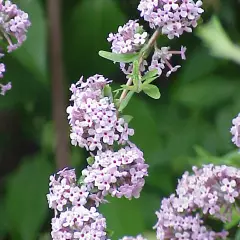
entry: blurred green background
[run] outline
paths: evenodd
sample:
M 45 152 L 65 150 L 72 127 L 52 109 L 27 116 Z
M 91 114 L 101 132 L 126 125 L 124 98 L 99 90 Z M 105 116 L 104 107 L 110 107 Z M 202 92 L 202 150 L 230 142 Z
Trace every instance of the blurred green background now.
M 61 165 L 55 154 L 57 150 L 56 137 L 61 133 L 66 134 L 61 128 L 57 128 L 53 115 L 54 109 L 59 108 L 65 109 L 68 103 L 69 93 L 68 88 L 72 82 L 76 82 L 81 75 L 88 76 L 99 73 L 114 80 L 115 86 L 126 81 L 118 66 L 98 56 L 98 50 L 109 50 L 109 45 L 106 40 L 108 33 L 117 31 L 117 27 L 124 24 L 128 19 L 135 19 L 140 16 L 137 10 L 138 0 L 80 0 L 62 1 L 61 21 L 63 60 L 63 82 L 60 88 L 51 80 L 52 72 L 52 58 L 49 29 L 49 11 L 47 1 L 33 0 L 18 0 L 17 2 L 23 10 L 29 13 L 32 23 L 27 40 L 21 48 L 5 58 L 7 70 L 4 81 L 12 81 L 13 89 L 0 99 L 0 240 L 12 239 L 21 240 L 49 239 L 50 221 L 53 212 L 48 209 L 46 197 L 49 177 Z M 115 232 L 113 240 L 125 235 L 135 235 L 139 233 L 151 234 L 152 228 L 156 221 L 155 211 L 159 208 L 161 198 L 168 195 L 174 191 L 177 181 L 184 171 L 191 169 L 191 165 L 197 165 L 209 162 L 234 164 L 239 166 L 240 158 L 235 154 L 229 131 L 232 119 L 240 110 L 240 92 L 239 49 L 233 42 L 238 44 L 240 40 L 240 1 L 205 0 L 203 22 L 200 28 L 194 30 L 194 34 L 186 34 L 179 39 L 170 41 L 162 36 L 159 41 L 159 46 L 169 46 L 173 49 L 180 49 L 181 45 L 187 46 L 187 60 L 181 63 L 177 57 L 172 59 L 173 63 L 182 65 L 181 69 L 169 78 L 161 77 L 155 83 L 160 87 L 162 98 L 157 102 L 141 94 L 134 97 L 126 111 L 134 117 L 130 124 L 135 130 L 135 135 L 132 140 L 144 151 L 146 161 L 150 166 L 148 178 L 140 199 L 130 201 L 123 199 L 110 199 L 111 204 L 104 205 L 101 210 L 107 219 L 108 227 Z M 78 175 L 86 164 L 87 153 L 79 148 L 71 147 L 69 142 L 69 159 L 64 160 L 66 165 L 76 167 Z M 61 87 L 64 89 L 66 105 L 53 101 L 53 97 L 62 96 Z M 58 42 L 59 38 L 55 35 L 54 42 Z M 68 118 L 65 113 L 63 123 Z M 211 20 L 214 14 L 216 19 Z

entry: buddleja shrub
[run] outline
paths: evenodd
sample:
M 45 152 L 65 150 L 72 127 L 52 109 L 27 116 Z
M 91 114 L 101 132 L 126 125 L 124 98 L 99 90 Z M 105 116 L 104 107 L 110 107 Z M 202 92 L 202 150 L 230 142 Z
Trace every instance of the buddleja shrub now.
M 186 48 L 182 46 L 178 51 L 172 50 L 167 46 L 158 46 L 157 41 L 161 35 L 166 35 L 170 39 L 181 36 L 185 32 L 192 32 L 203 12 L 201 1 L 185 0 L 141 0 L 138 6 L 141 15 L 154 31 L 152 35 L 146 32 L 137 20 L 130 20 L 123 26 L 118 28 L 118 32 L 109 34 L 107 41 L 111 43 L 111 52 L 100 51 L 99 55 L 114 62 L 118 63 L 127 80 L 125 84 L 113 92 L 110 85 L 112 81 L 99 74 L 86 78 L 81 77 L 79 81 L 70 87 L 72 94 L 70 99 L 71 104 L 67 109 L 68 117 L 71 128 L 70 138 L 73 145 L 84 148 L 89 152 L 88 165 L 82 172 L 80 179 L 76 179 L 75 170 L 66 168 L 50 177 L 50 191 L 47 197 L 49 205 L 54 211 L 54 216 L 52 220 L 52 239 L 61 240 L 81 239 L 92 240 L 101 240 L 110 239 L 111 235 L 106 226 L 106 218 L 97 210 L 101 204 L 108 204 L 106 199 L 108 195 L 119 198 L 138 198 L 145 182 L 144 178 L 148 176 L 148 166 L 145 162 L 143 153 L 130 139 L 135 131 L 128 126 L 132 116 L 123 115 L 123 111 L 135 93 L 143 92 L 152 98 L 156 99 L 160 98 L 160 91 L 153 81 L 164 74 L 168 77 L 181 67 L 171 65 L 171 58 L 175 55 L 179 55 L 184 61 Z M 215 166 L 210 164 L 199 168 L 193 167 L 193 174 L 186 172 L 179 181 L 175 194 L 162 200 L 160 208 L 156 213 L 158 219 L 155 227 L 158 240 L 169 239 L 191 239 L 198 240 L 227 239 L 228 232 L 224 230 L 216 232 L 204 221 L 209 218 L 224 222 L 231 221 L 232 216 L 240 201 L 240 170 L 229 166 Z M 10 52 L 19 47 L 26 38 L 26 32 L 30 24 L 27 14 L 17 8 L 17 6 L 9 1 L 0 1 L 1 21 L 1 35 L 7 44 L 6 50 Z M 231 132 L 233 136 L 232 141 L 240 148 L 240 114 L 233 121 Z M 125 236 L 123 240 L 146 239 L 141 235 L 134 237 Z M 1 85 L 2 94 L 11 88 L 11 84 Z M 0 68 L 1 78 L 6 66 L 1 62 Z
M 50 177 L 50 192 L 47 196 L 50 208 L 54 209 L 55 213 L 52 223 L 52 239 L 95 239 L 102 240 L 111 238 L 106 225 L 106 219 L 98 210 L 99 204 L 107 204 L 106 196 L 132 198 L 138 198 L 145 182 L 144 178 L 148 175 L 148 166 L 145 162 L 143 153 L 130 139 L 135 131 L 128 126 L 132 116 L 124 116 L 123 111 L 135 93 L 143 92 L 152 98 L 160 99 L 160 91 L 153 81 L 164 74 L 168 77 L 181 67 L 171 65 L 171 59 L 174 55 L 178 55 L 185 61 L 186 47 L 181 46 L 180 51 L 172 50 L 167 46 L 158 46 L 157 41 L 161 35 L 166 35 L 170 39 L 181 36 L 185 32 L 192 32 L 203 12 L 201 1 L 185 0 L 141 0 L 138 6 L 141 15 L 151 28 L 155 30 L 151 36 L 136 20 L 129 20 L 124 26 L 120 26 L 117 33 L 110 33 L 107 39 L 111 44 L 111 52 L 100 51 L 99 55 L 114 62 L 119 64 L 121 70 L 126 76 L 127 82 L 119 89 L 112 91 L 110 86 L 112 81 L 99 74 L 90 77 L 85 80 L 82 76 L 79 81 L 71 86 L 71 104 L 67 109 L 68 117 L 71 128 L 70 138 L 73 145 L 84 148 L 89 152 L 88 165 L 82 172 L 81 178 L 77 181 L 74 169 L 65 169 Z M 161 240 L 168 239 L 191 239 L 198 240 L 227 239 L 228 232 L 224 230 L 216 232 L 203 221 L 211 217 L 224 222 L 231 221 L 232 214 L 235 210 L 240 198 L 240 171 L 234 167 L 207 165 L 199 169 L 193 166 L 193 174 L 185 173 L 179 181 L 175 194 L 162 200 L 160 208 L 156 213 L 158 220 L 154 227 L 157 233 L 157 239 Z M 233 136 L 233 141 L 239 148 L 240 144 L 240 116 L 233 120 L 234 125 L 231 130 Z M 134 237 L 125 236 L 122 240 L 141 240 L 146 239 L 141 235 Z

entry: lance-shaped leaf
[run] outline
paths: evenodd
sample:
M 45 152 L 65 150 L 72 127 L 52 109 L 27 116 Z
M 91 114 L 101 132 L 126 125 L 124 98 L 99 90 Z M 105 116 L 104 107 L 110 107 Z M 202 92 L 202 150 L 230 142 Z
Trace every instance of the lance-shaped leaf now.
M 234 61 L 239 64 L 240 64 L 240 46 L 237 45 L 233 43 L 225 31 L 217 17 L 213 17 L 210 22 L 202 26 L 198 29 L 198 36 L 202 39 L 205 44 L 210 50 L 213 56 L 225 59 Z
M 152 71 L 148 71 L 142 78 L 143 81 L 146 80 L 154 78 L 154 77 L 157 78 L 158 77 L 157 73 L 158 75 L 158 70 L 150 70 Z
M 144 93 L 145 93 L 152 98 L 157 99 L 159 99 L 161 95 L 159 90 L 157 86 L 150 84 L 146 84 L 148 85 L 143 85 L 142 89 Z
M 122 101 L 120 104 L 119 111 L 122 112 L 123 110 L 128 104 L 134 93 L 135 92 L 129 91 L 131 92 L 128 92 L 126 96 Z
M 99 55 L 104 58 L 112 61 L 115 62 L 131 63 L 132 62 L 138 58 L 138 53 L 132 53 L 120 54 L 104 51 L 99 51 Z

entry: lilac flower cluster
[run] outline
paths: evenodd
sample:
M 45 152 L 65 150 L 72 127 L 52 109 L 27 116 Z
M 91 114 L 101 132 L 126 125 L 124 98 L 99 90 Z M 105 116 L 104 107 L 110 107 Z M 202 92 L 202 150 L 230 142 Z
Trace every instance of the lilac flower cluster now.
M 21 46 L 22 44 L 26 39 L 26 35 L 27 31 L 31 24 L 28 17 L 28 14 L 18 8 L 18 6 L 10 1 L 0 0 L 0 17 L 1 35 L 2 39 L 5 39 L 8 45 L 7 48 L 7 52 L 11 52 Z M 10 90 L 11 88 L 11 84 L 10 82 L 6 84 L 0 84 L 1 95 L 5 95 L 6 91 Z M 2 78 L 5 71 L 5 65 L 2 63 L 0 63 L 0 78 Z M 5 56 L 1 52 L 0 57 L 1 57 Z
M 239 149 L 240 147 L 240 112 L 237 117 L 232 120 L 232 122 L 233 126 L 232 126 L 230 131 L 233 136 L 232 137 L 232 141 Z
M 151 28 L 157 28 L 162 34 L 167 35 L 170 40 L 181 35 L 185 32 L 192 32 L 192 27 L 197 27 L 197 22 L 204 11 L 201 7 L 203 2 L 199 0 L 196 3 L 192 0 L 141 0 L 138 6 L 138 10 L 141 12 L 141 16 L 149 23 Z M 137 21 L 130 20 L 128 23 L 118 29 L 118 33 L 114 34 L 110 33 L 107 40 L 112 43 L 111 50 L 115 53 L 136 53 L 145 46 L 147 46 L 148 35 L 138 23 Z M 180 54 L 182 59 L 186 60 L 185 54 L 186 48 L 182 46 L 180 51 L 170 51 L 170 47 L 163 47 L 159 50 L 155 39 L 154 43 L 155 49 L 149 68 L 145 57 L 140 62 L 140 72 L 144 73 L 146 71 L 157 70 L 159 77 L 166 65 L 168 69 L 166 76 L 169 77 L 171 73 L 176 71 L 181 65 L 172 66 L 169 61 L 173 54 Z M 121 62 L 120 67 L 124 74 L 129 75 L 133 72 L 133 64 Z M 147 52 L 147 56 L 151 53 Z
M 94 75 L 84 82 L 82 77 L 76 84 L 72 84 L 70 89 L 72 92 L 71 101 L 73 101 L 73 106 L 68 106 L 67 111 L 72 132 L 70 136 L 72 145 L 83 147 L 90 151 L 99 150 L 103 150 L 105 145 L 113 145 L 115 141 L 122 145 L 128 141 L 128 137 L 134 134 L 133 129 L 128 128 L 128 125 L 123 118 L 118 118 L 116 109 L 110 98 L 104 96 L 103 89 L 110 81 L 102 76 L 100 75 Z
M 234 207 L 234 203 L 240 199 L 239 192 L 240 194 L 240 170 L 233 167 L 229 167 L 224 165 L 221 166 L 207 165 L 200 169 L 193 167 L 194 175 L 191 175 L 187 172 L 183 175 L 177 187 L 176 195 L 172 195 L 167 199 L 163 199 L 160 211 L 157 212 L 158 221 L 156 225 L 158 239 L 214 239 L 221 238 L 225 239 L 227 235 L 227 232 L 216 233 L 203 226 L 203 220 L 201 219 L 199 214 L 193 214 L 200 211 L 205 215 L 208 215 L 216 218 L 224 222 L 231 220 L 232 212 Z
M 142 26 L 140 26 L 137 20 L 129 20 L 122 28 L 121 25 L 118 29 L 118 33 L 114 34 L 110 33 L 108 38 L 106 39 L 110 42 L 112 42 L 112 46 L 111 48 L 113 53 L 133 53 L 138 51 L 146 43 L 148 36 L 147 32 L 144 31 Z
M 119 240 L 148 240 L 141 235 L 139 235 L 135 237 L 126 236 Z
M 151 28 L 160 28 L 162 33 L 163 34 L 167 35 L 169 39 L 173 39 L 174 37 L 178 37 L 184 33 L 182 32 L 192 32 L 192 27 L 197 27 L 197 21 L 199 20 L 200 16 L 204 11 L 201 7 L 202 5 L 202 1 L 197 0 L 196 4 L 193 0 L 141 0 L 138 9 L 141 13 L 141 15 L 145 21 L 149 22 Z
M 135 34 L 136 29 L 141 29 L 142 32 L 143 27 L 138 25 L 137 21 L 130 20 L 127 24 L 122 27 L 119 27 L 118 33 L 114 34 L 110 33 L 107 41 L 112 42 L 112 52 L 119 53 L 134 53 L 138 51 L 146 43 L 147 37 L 147 32 L 139 33 Z M 155 50 L 152 58 L 150 66 L 148 67 L 148 63 L 145 59 L 141 62 L 139 71 L 143 73 L 146 71 L 157 70 L 159 77 L 162 73 L 163 69 L 168 68 L 166 75 L 168 78 L 171 73 L 177 71 L 178 68 L 180 68 L 180 65 L 172 66 L 170 62 L 173 55 L 180 55 L 183 60 L 187 59 L 186 58 L 185 53 L 187 48 L 182 46 L 180 51 L 171 51 L 169 47 L 163 47 L 159 50 L 155 45 Z M 124 74 L 128 75 L 132 73 L 133 68 L 133 64 L 131 63 L 128 64 L 121 62 L 120 67 Z
M 73 240 L 82 239 L 94 239 L 103 240 L 107 239 L 106 226 L 106 221 L 104 217 L 99 213 L 94 205 L 88 200 L 89 192 L 85 186 L 78 187 L 76 183 L 76 176 L 74 170 L 70 170 L 64 169 L 55 175 L 50 177 L 50 192 L 47 196 L 48 202 L 50 208 L 54 209 L 55 215 L 52 221 L 52 230 L 51 235 L 53 240 L 68 239 L 68 240 L 75 239 Z
M 85 177 L 83 181 L 85 185 L 91 186 L 91 188 L 97 188 L 103 197 L 111 193 L 111 196 L 119 198 L 123 196 L 130 199 L 133 197 L 138 198 L 145 182 L 143 177 L 147 176 L 147 171 L 148 165 L 144 163 L 143 153 L 135 146 L 131 144 L 131 147 L 122 148 L 118 151 L 114 152 L 110 150 L 103 152 L 98 151 L 97 155 L 95 156 L 95 160 L 92 166 L 88 166 L 85 170 L 84 169 L 81 175 Z
M 6 40 L 8 44 L 8 52 L 10 52 L 18 48 L 26 39 L 26 33 L 31 24 L 28 17 L 28 14 L 18 8 L 16 4 L 11 3 L 11 1 L 7 0 L 8 1 L 1 0 L 0 3 L 0 8 L 1 16 L 0 18 L 1 32 L 3 36 Z
M 112 52 L 121 54 L 124 53 L 135 53 L 141 49 L 147 41 L 148 39 L 148 35 L 146 31 L 144 31 L 143 27 L 139 25 L 138 20 L 129 20 L 124 26 L 120 26 L 117 33 L 110 33 L 108 39 L 107 37 L 108 42 L 112 42 L 111 50 L 112 48 Z M 130 64 L 120 63 L 120 67 L 123 72 L 127 75 L 131 73 L 132 72 L 133 64 Z M 147 61 L 145 60 L 141 65 L 141 71 L 144 72 L 145 70 L 145 66 L 147 65 Z
M 71 89 L 72 95 L 70 100 L 73 101 L 73 106 L 68 107 L 69 120 L 72 132 L 70 136 L 73 145 L 77 145 L 86 149 L 91 152 L 91 156 L 88 160 L 89 166 L 82 171 L 82 176 L 77 185 L 75 171 L 65 169 L 50 177 L 50 192 L 47 196 L 49 207 L 55 210 L 55 216 L 52 220 L 52 235 L 53 239 L 89 239 L 104 240 L 108 238 L 106 231 L 106 222 L 104 218 L 97 210 L 100 204 L 108 201 L 104 198 L 108 195 L 115 197 L 138 198 L 145 182 L 144 177 L 148 175 L 147 171 L 148 165 L 144 163 L 143 153 L 133 144 L 128 139 L 129 135 L 133 135 L 133 131 L 117 111 L 111 97 L 104 91 L 110 81 L 101 75 L 94 75 L 83 82 L 83 76 L 76 84 L 72 84 Z M 117 143 L 117 148 L 113 143 Z

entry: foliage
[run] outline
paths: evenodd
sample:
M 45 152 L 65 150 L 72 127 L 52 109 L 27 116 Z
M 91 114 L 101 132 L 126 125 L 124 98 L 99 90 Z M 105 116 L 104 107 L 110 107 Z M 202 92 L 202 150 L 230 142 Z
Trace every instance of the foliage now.
M 240 84 L 239 66 L 235 62 L 239 63 L 238 45 L 231 45 L 239 42 L 239 17 L 232 1 L 223 1 L 216 10 L 211 8 L 207 10 L 206 17 L 215 13 L 216 18 L 203 25 L 195 36 L 187 35 L 172 43 L 178 45 L 183 43 L 189 46 L 187 53 L 188 60 L 177 73 L 168 79 L 155 79 L 154 83 L 161 89 L 161 101 L 155 101 L 142 94 L 132 94 L 132 99 L 126 109 L 126 113 L 134 117 L 129 124 L 137 131 L 133 139 L 144 151 L 146 160 L 150 165 L 149 175 L 141 199 L 132 201 L 109 199 L 113 203 L 101 209 L 108 220 L 109 228 L 114 229 L 116 239 L 124 234 L 136 234 L 143 231 L 151 235 L 152 227 L 157 221 L 153 211 L 159 208 L 160 198 L 174 191 L 178 176 L 193 165 L 199 165 L 211 162 L 218 164 L 230 164 L 239 167 L 240 159 L 238 153 L 232 152 L 234 148 L 231 143 L 229 131 L 232 118 L 239 112 L 240 100 L 239 90 Z M 51 91 L 48 67 L 47 42 L 47 23 L 45 1 L 19 0 L 20 4 L 30 15 L 33 25 L 25 45 L 6 59 L 7 65 L 6 80 L 12 80 L 13 90 L 0 100 L 1 133 L 0 138 L 0 187 L 2 195 L 0 201 L 0 239 L 33 240 L 44 234 L 42 239 L 49 238 L 44 233 L 49 232 L 49 219 L 46 202 L 42 197 L 47 193 L 47 183 L 50 172 L 54 172 L 54 146 L 52 126 L 51 117 Z M 80 74 L 87 76 L 99 72 L 117 80 L 116 89 L 125 83 L 122 75 L 117 75 L 117 67 L 97 55 L 98 49 L 109 49 L 105 38 L 109 32 L 113 31 L 127 19 L 132 18 L 138 1 L 132 1 L 133 9 L 124 9 L 130 2 L 106 0 L 63 1 L 64 58 L 66 70 L 66 86 L 77 80 Z M 84 165 L 84 151 L 73 149 L 72 165 L 81 169 Z M 144 92 L 158 99 L 159 94 L 156 88 L 152 89 L 150 83 Z M 150 79 L 154 77 L 154 73 L 145 78 Z M 159 41 L 167 41 L 163 38 Z

